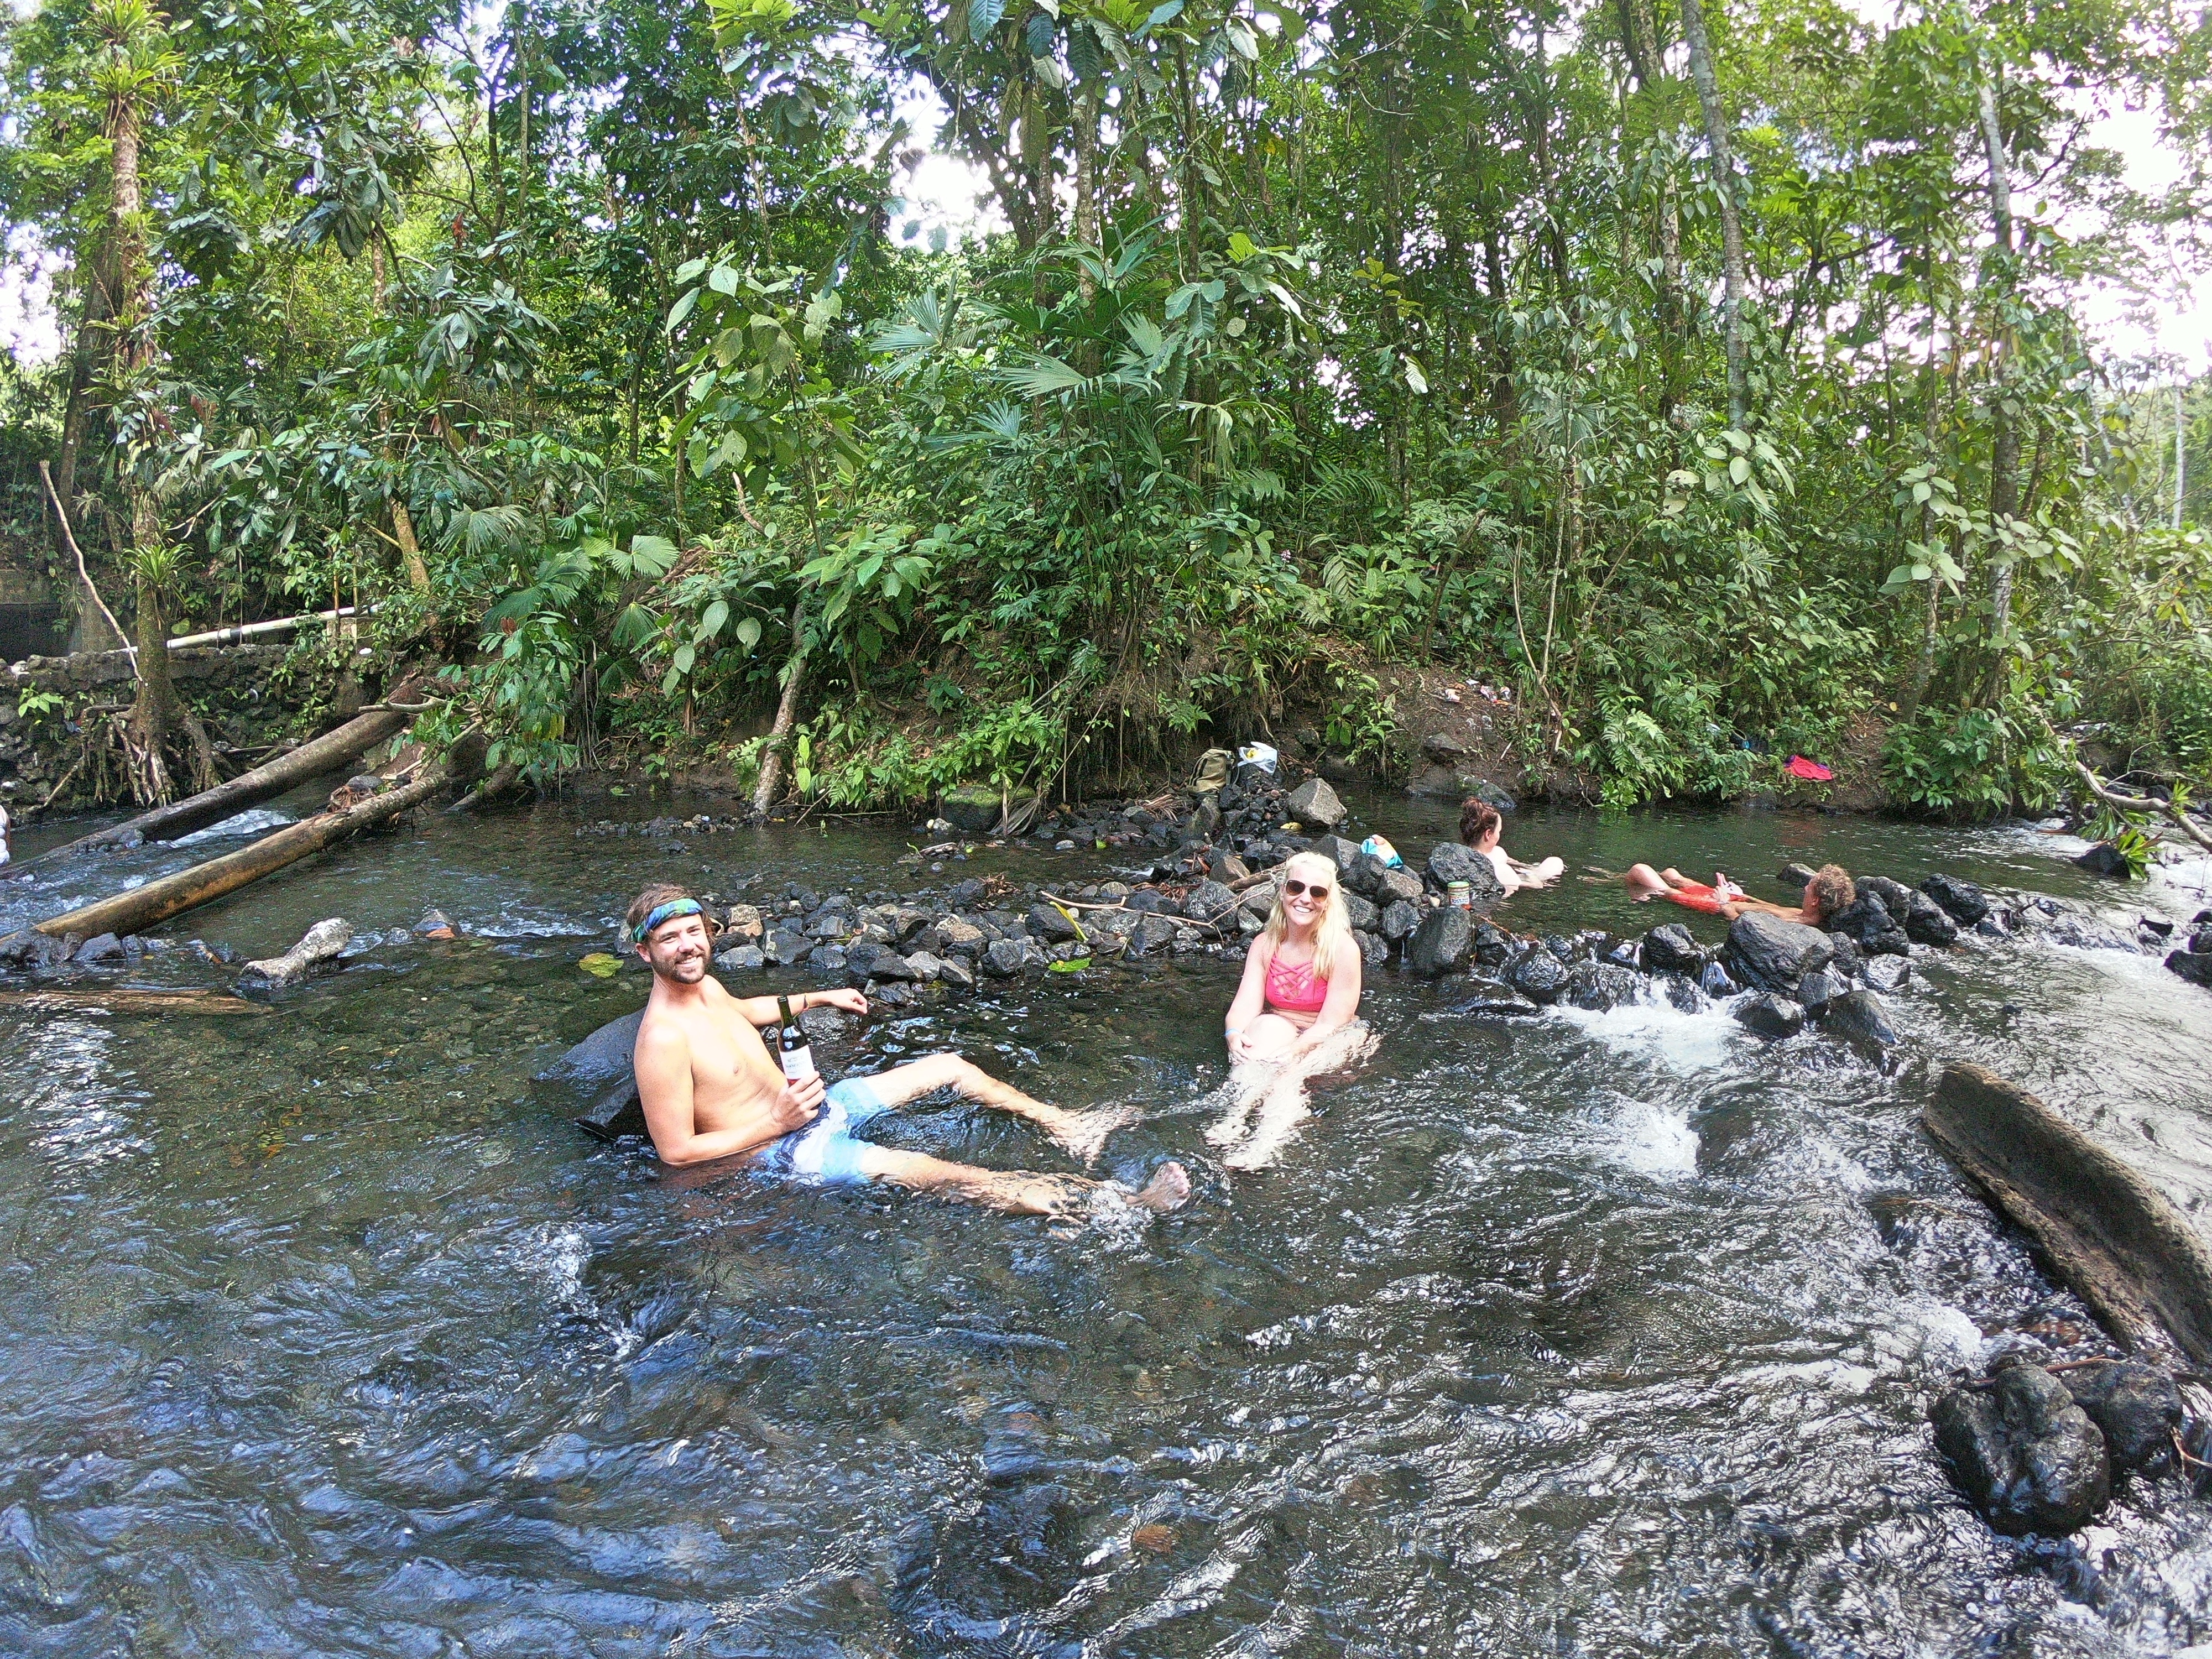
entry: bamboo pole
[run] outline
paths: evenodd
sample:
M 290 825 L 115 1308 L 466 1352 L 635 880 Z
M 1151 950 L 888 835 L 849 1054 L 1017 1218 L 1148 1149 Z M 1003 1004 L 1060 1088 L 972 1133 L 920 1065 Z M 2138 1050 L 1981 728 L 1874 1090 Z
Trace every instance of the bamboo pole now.
M 212 824 L 353 761 L 379 743 L 400 732 L 410 724 L 415 714 L 388 702 L 307 744 L 185 800 L 161 806 L 42 854 L 8 871 L 10 876 L 24 875 L 43 863 L 96 847 L 132 843 L 134 833 L 139 842 L 169 840 Z M 404 688 L 392 694 L 393 700 L 405 702 Z
M 151 882 L 137 889 L 38 923 L 37 931 L 52 937 L 134 933 L 228 894 L 367 828 L 389 820 L 431 797 L 449 782 L 443 767 L 433 767 L 412 782 L 384 792 L 348 809 L 326 811 L 284 828 L 248 847 Z

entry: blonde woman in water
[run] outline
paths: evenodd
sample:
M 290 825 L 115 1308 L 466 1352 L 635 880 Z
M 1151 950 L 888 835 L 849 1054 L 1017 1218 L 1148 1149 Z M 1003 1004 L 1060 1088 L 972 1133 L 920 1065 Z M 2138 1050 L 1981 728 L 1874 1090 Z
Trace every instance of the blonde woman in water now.
M 1224 1162 L 1231 1169 L 1257 1169 L 1273 1162 L 1297 1125 L 1307 1116 L 1305 1079 L 1367 1053 L 1374 1039 L 1356 1019 L 1362 988 L 1363 959 L 1352 934 L 1334 860 L 1302 852 L 1282 866 L 1267 927 L 1251 942 L 1240 988 L 1224 1020 L 1224 1036 L 1232 1066 L 1225 1115 L 1208 1132 L 1209 1140 L 1228 1148 Z

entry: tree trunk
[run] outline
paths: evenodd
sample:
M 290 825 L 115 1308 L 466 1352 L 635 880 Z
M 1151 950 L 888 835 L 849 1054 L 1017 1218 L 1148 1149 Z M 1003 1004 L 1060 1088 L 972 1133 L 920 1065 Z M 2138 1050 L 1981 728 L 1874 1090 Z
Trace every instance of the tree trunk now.
M 1995 300 L 1999 310 L 1993 326 L 1991 404 L 1991 458 L 1988 505 L 1993 529 L 2000 520 L 2017 517 L 2021 437 L 2011 405 L 2010 362 L 2013 354 L 2010 323 L 2003 311 L 2013 289 L 2013 228 L 2007 155 L 2000 118 L 2001 69 L 1984 61 L 1978 88 L 1980 126 L 1989 172 L 1989 194 L 1994 237 L 1993 262 L 1996 276 Z M 1987 690 L 1987 699 L 1994 704 L 2002 696 L 2008 654 L 2005 641 L 2009 629 L 2015 566 L 2008 559 L 1996 564 L 1991 579 L 1991 633 L 1996 653 Z
M 761 754 L 761 768 L 750 805 L 755 817 L 764 817 L 776 799 L 781 787 L 784 754 L 795 723 L 807 654 L 804 596 L 794 604 L 791 624 L 793 644 L 776 714 Z
M 432 585 L 422 557 L 411 514 L 403 495 L 396 493 L 389 496 L 389 506 L 395 538 L 400 549 L 405 576 L 410 588 L 419 592 L 427 592 Z
M 368 827 L 385 823 L 427 799 L 449 782 L 444 769 L 433 766 L 416 781 L 386 790 L 347 809 L 328 811 L 283 828 L 246 848 L 149 883 L 133 890 L 40 922 L 36 930 L 51 937 L 133 934 L 230 893 Z
M 1681 0 L 1688 58 L 1699 101 L 1713 168 L 1723 231 L 1725 293 L 1724 325 L 1730 426 L 1741 429 L 1747 414 L 1747 376 L 1741 317 L 1747 287 L 1745 245 L 1735 186 L 1735 167 L 1728 125 L 1706 31 L 1701 0 Z
M 110 94 L 106 129 L 111 142 L 112 190 L 107 231 L 116 306 L 117 380 L 125 389 L 134 388 L 152 361 L 151 272 L 145 247 L 140 171 L 141 109 L 136 84 L 118 84 Z M 174 791 L 163 753 L 175 714 L 175 700 L 168 671 L 166 617 L 159 574 L 141 567 L 136 580 L 138 690 L 126 729 L 132 792 L 142 805 L 168 800 Z M 125 464 L 125 487 L 129 506 L 129 556 L 136 562 L 158 551 L 162 537 L 156 504 L 136 457 Z

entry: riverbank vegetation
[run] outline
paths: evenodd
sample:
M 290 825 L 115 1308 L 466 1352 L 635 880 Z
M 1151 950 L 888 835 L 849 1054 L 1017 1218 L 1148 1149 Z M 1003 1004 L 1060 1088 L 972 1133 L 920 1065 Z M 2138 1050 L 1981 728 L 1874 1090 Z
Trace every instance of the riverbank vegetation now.
M 159 9 L 148 0 L 52 0 L 6 27 L 0 174 L 15 243 L 52 274 L 64 349 L 0 378 L 4 521 L 80 592 L 39 467 L 70 514 L 91 578 L 147 646 L 188 625 L 373 602 L 376 649 L 453 663 L 429 736 L 483 722 L 501 761 L 540 781 L 581 766 L 729 766 L 768 804 L 801 794 L 846 807 L 922 796 L 958 781 L 1093 787 L 1200 741 L 1309 727 L 1329 750 L 1389 762 L 1401 724 L 1383 686 L 1410 665 L 1511 687 L 1515 758 L 1533 781 L 1616 802 L 1739 791 L 1869 730 L 1896 800 L 1963 816 L 2049 800 L 2070 784 L 2067 737 L 2088 737 L 2105 770 L 2202 779 L 2212 767 L 2212 557 L 2197 526 L 2212 465 L 2212 385 L 2107 355 L 2085 324 L 2084 293 L 2195 264 L 2212 29 L 2186 5 L 1905 8 L 1885 23 L 1819 0 L 1437 8 L 1406 0 L 884 0 L 510 1 L 501 10 L 322 0 Z M 983 179 L 987 232 L 951 243 L 909 201 L 921 109 Z M 131 724 L 141 796 L 183 787 L 206 755 L 157 670 L 142 682 Z M 2170 195 L 2133 191 L 2089 118 L 2124 105 L 2143 109 L 2185 165 Z

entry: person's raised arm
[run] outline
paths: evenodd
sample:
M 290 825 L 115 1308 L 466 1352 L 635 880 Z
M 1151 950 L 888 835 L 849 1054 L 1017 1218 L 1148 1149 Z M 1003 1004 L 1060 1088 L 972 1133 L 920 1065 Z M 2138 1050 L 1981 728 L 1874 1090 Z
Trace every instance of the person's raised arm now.
M 792 994 L 788 999 L 794 1015 L 811 1007 L 830 1006 L 865 1016 L 869 1010 L 866 997 L 856 989 L 839 988 Z M 740 1018 L 756 1027 L 763 1028 L 777 1024 L 781 1018 L 779 1000 L 772 995 L 732 999 Z
M 1267 951 L 1265 934 L 1255 938 L 1248 949 L 1247 960 L 1239 988 L 1224 1018 L 1224 1038 L 1232 1061 L 1249 1057 L 1244 1030 L 1264 1008 L 1264 984 Z
M 1311 1051 L 1329 1036 L 1350 1023 L 1356 1016 L 1363 988 L 1364 960 L 1357 945 L 1348 943 L 1340 946 L 1331 970 L 1323 1006 L 1315 1021 L 1293 1043 L 1291 1052 L 1295 1054 Z

